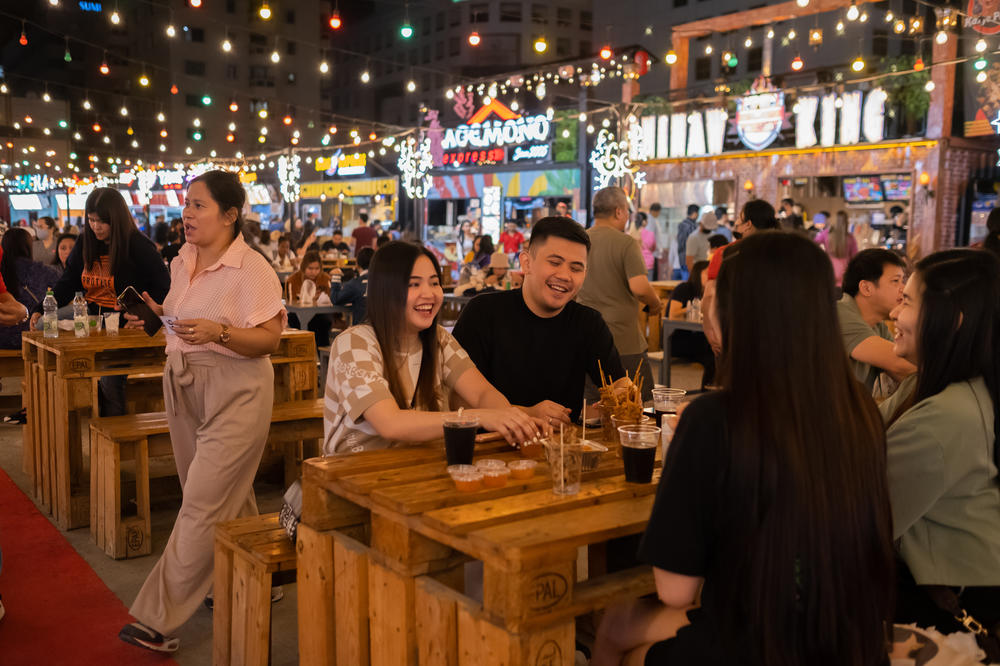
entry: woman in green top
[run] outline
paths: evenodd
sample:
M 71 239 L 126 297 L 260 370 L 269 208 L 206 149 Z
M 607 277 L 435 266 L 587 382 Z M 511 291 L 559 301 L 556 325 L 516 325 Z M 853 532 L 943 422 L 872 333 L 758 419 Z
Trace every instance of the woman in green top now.
M 895 536 L 904 566 L 900 566 L 896 621 L 935 626 L 944 633 L 962 629 L 949 613 L 938 608 L 922 585 L 941 585 L 955 588 L 962 607 L 987 628 L 1000 620 L 1000 452 L 997 447 L 1000 370 L 1000 261 L 990 253 L 977 250 L 951 250 L 933 254 L 921 261 L 905 286 L 903 301 L 891 312 L 896 328 L 894 351 L 919 368 L 881 408 L 887 422 L 888 474 Z

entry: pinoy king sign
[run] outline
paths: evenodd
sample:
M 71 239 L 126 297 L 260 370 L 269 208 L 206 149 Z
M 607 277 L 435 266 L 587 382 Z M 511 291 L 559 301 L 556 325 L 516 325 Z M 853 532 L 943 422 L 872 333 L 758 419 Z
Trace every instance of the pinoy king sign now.
M 545 157 L 549 154 L 541 155 L 542 149 L 535 147 L 550 140 L 552 124 L 548 116 L 544 114 L 529 116 L 518 114 L 502 103 L 494 99 L 480 109 L 468 119 L 467 124 L 445 129 L 442 145 L 443 150 L 487 150 L 509 146 L 527 145 L 524 159 L 530 156 L 532 158 Z
M 776 89 L 768 82 L 762 79 L 758 79 L 747 94 L 737 100 L 736 123 L 737 132 L 740 139 L 750 150 L 762 150 L 775 141 L 780 133 L 785 114 L 784 92 Z

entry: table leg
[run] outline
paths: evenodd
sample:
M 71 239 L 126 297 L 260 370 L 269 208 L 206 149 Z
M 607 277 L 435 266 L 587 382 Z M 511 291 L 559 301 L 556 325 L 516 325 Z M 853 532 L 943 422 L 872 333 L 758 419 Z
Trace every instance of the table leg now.
M 53 472 L 53 515 L 58 526 L 64 530 L 87 526 L 89 522 L 89 485 L 83 474 L 83 459 L 82 415 L 91 411 L 93 399 L 93 382 L 90 378 L 76 379 L 66 379 L 55 377 L 53 383 L 53 398 L 50 402 L 54 425 L 49 448 L 52 460 L 50 468 Z

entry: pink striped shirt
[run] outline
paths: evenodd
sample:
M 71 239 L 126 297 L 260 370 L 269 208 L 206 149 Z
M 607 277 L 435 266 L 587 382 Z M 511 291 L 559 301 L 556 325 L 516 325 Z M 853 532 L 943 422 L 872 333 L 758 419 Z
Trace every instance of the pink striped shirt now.
M 171 264 L 171 287 L 163 303 L 165 316 L 176 319 L 207 319 L 236 328 L 252 328 L 269 320 L 281 313 L 284 326 L 287 322 L 287 314 L 281 303 L 282 290 L 278 277 L 268 261 L 238 236 L 215 264 L 204 269 L 192 279 L 192 273 L 197 262 L 198 248 L 190 243 L 184 244 Z M 193 345 L 186 343 L 168 330 L 166 337 L 166 354 L 202 351 L 210 351 L 236 358 L 247 358 L 219 344 Z

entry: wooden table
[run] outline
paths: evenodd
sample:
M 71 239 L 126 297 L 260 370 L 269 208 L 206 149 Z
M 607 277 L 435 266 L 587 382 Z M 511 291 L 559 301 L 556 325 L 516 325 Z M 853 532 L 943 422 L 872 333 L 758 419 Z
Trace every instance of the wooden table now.
M 679 280 L 661 280 L 657 281 L 651 281 L 650 283 L 661 299 L 665 300 L 669 300 L 671 293 L 677 286 L 684 281 Z
M 117 336 L 103 332 L 77 339 L 72 332 L 60 331 L 59 338 L 44 338 L 41 330 L 22 333 L 22 354 L 25 376 L 24 400 L 28 418 L 24 435 L 23 468 L 31 479 L 35 497 L 41 506 L 52 514 L 57 525 L 66 530 L 89 525 L 89 473 L 84 464 L 84 452 L 89 452 L 89 419 L 98 416 L 98 378 L 106 376 L 162 375 L 165 361 L 165 339 L 163 330 L 151 337 L 140 331 L 122 328 Z M 283 332 L 279 351 L 270 357 L 275 368 L 275 404 L 315 397 L 317 388 L 315 339 L 311 332 L 290 330 Z
M 663 352 L 663 358 L 660 367 L 660 372 L 659 383 L 665 386 L 670 386 L 671 376 L 671 343 L 670 339 L 673 332 L 677 330 L 685 330 L 703 333 L 703 325 L 701 321 L 690 321 L 686 319 L 676 319 L 663 317 L 661 327 L 661 341 Z
M 483 666 L 502 663 L 512 666 L 573 664 L 576 618 L 616 601 L 655 591 L 650 566 L 602 575 L 593 564 L 585 581 L 577 569 L 578 547 L 602 545 L 606 540 L 643 532 L 652 506 L 659 471 L 651 484 L 626 484 L 620 460 L 609 451 L 594 471 L 586 472 L 579 495 L 554 495 L 547 465 L 540 464 L 532 480 L 510 482 L 506 487 L 463 493 L 456 490 L 446 471 L 441 443 L 308 460 L 303 466 L 303 513 L 298 535 L 299 655 L 301 663 L 399 665 L 439 663 Z M 463 593 L 463 565 L 470 560 L 483 562 L 483 599 L 481 603 Z M 518 454 L 502 442 L 477 444 L 477 457 L 518 458 Z

